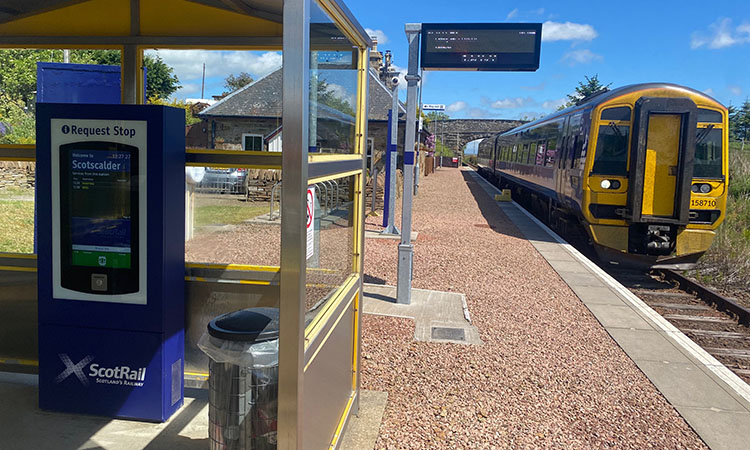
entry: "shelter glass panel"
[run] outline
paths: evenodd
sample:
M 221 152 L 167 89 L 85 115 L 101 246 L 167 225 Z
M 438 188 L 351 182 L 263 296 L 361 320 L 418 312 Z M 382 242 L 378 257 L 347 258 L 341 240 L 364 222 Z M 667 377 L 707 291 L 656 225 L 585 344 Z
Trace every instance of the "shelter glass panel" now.
M 306 321 L 312 320 L 319 312 L 323 311 L 338 289 L 354 271 L 354 240 L 356 213 L 356 194 L 355 183 L 357 175 L 318 183 L 312 186 L 315 190 L 315 211 L 312 225 L 313 229 L 312 252 L 308 251 L 306 275 L 306 294 L 305 307 L 307 315 Z
M 186 236 L 185 254 L 187 262 L 210 264 L 230 264 L 276 266 L 280 264 L 281 219 L 280 214 L 281 182 L 281 171 L 275 169 L 207 168 L 203 177 L 186 196 Z
M 32 254 L 34 250 L 35 198 L 34 184 L 36 163 L 23 161 L 0 161 L 0 212 L 0 253 L 15 253 Z
M 311 48 L 310 63 L 310 96 L 309 153 L 331 153 L 346 154 L 357 153 L 355 132 L 358 109 L 358 66 L 359 50 L 354 44 L 324 11 L 314 2 L 311 6 L 310 41 Z

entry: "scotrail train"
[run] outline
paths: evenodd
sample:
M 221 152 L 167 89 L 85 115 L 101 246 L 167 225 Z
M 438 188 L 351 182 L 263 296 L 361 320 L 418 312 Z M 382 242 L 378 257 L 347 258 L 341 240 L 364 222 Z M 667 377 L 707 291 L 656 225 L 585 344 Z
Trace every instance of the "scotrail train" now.
M 479 170 L 524 199 L 556 229 L 580 225 L 586 231 L 600 257 L 605 260 L 679 268 L 689 268 L 710 246 L 717 228 L 725 217 L 728 176 L 728 111 L 723 105 L 703 93 L 674 84 L 653 83 L 626 86 L 594 95 L 569 108 L 482 141 L 479 146 L 477 158 Z

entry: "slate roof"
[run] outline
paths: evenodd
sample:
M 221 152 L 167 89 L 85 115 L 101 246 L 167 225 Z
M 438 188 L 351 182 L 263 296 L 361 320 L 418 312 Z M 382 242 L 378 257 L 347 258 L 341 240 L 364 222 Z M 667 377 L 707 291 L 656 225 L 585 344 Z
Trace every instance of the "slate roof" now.
M 267 75 L 234 92 L 213 105 L 203 110 L 198 116 L 202 118 L 229 117 L 240 118 L 263 117 L 281 118 L 282 113 L 282 69 L 278 68 Z M 392 97 L 390 92 L 374 72 L 370 69 L 368 121 L 387 121 L 388 111 L 392 104 Z M 399 102 L 400 115 L 405 114 L 405 109 L 403 103 Z

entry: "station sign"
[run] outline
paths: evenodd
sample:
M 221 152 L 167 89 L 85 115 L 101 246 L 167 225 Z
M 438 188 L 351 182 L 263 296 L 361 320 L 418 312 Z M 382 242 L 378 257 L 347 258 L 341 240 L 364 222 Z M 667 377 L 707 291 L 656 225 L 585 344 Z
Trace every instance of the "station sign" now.
M 536 71 L 539 67 L 542 27 L 542 23 L 424 23 L 421 28 L 421 67 L 426 70 L 528 71 Z
M 427 111 L 445 111 L 446 107 L 446 105 L 442 104 L 423 104 L 422 109 L 422 110 Z

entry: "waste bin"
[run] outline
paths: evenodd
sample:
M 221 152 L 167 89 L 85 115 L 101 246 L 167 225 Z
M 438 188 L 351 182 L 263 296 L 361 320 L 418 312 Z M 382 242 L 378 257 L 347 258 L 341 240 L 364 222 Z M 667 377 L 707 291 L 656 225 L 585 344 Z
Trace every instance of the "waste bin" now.
M 198 343 L 199 348 L 209 356 L 209 427 L 210 449 L 215 450 L 276 450 L 277 444 L 278 362 L 279 308 L 251 308 L 222 315 L 212 320 Z

